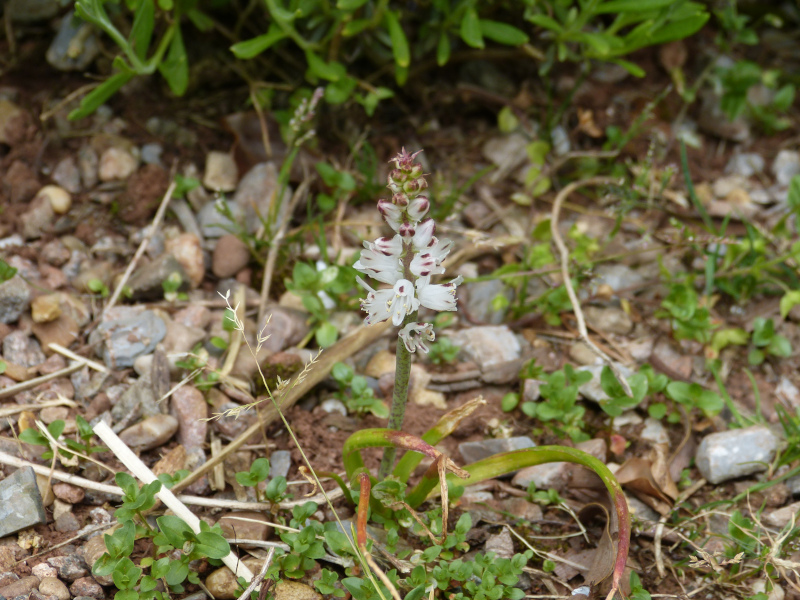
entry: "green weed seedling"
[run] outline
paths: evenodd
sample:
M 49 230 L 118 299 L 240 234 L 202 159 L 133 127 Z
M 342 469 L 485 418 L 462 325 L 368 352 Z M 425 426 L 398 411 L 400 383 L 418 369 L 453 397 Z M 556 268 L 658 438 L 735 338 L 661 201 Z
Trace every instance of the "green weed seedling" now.
M 789 340 L 785 337 L 776 333 L 773 320 L 761 317 L 757 317 L 753 323 L 753 331 L 750 350 L 748 354 L 748 362 L 752 365 L 756 366 L 761 364 L 769 356 L 784 358 L 791 356 L 792 350 Z
M 656 313 L 656 317 L 669 319 L 676 339 L 688 339 L 695 340 L 705 345 L 711 341 L 713 330 L 718 326 L 711 321 L 711 315 L 709 309 L 701 304 L 696 291 L 691 283 L 673 283 L 670 287 L 670 292 L 662 302 L 662 310 Z
M 101 298 L 106 298 L 110 295 L 110 291 L 106 284 L 101 280 L 97 278 L 93 278 L 88 281 L 86 285 L 88 290 L 95 294 L 98 294 Z
M 161 516 L 156 519 L 157 529 L 153 529 L 145 518 L 145 512 L 154 506 L 156 493 L 161 489 L 161 482 L 157 480 L 140 487 L 135 479 L 126 473 L 117 473 L 115 480 L 124 493 L 122 505 L 116 510 L 114 515 L 120 525 L 113 533 L 104 536 L 107 551 L 93 564 L 92 571 L 97 575 L 111 575 L 118 590 L 115 595 L 115 600 L 168 600 L 171 594 L 157 590 L 158 581 L 162 582 L 171 593 L 181 593 L 185 591 L 184 583 L 200 584 L 199 575 L 189 566 L 194 560 L 206 559 L 213 564 L 230 553 L 230 546 L 223 536 L 219 526 L 212 527 L 200 520 L 200 533 L 196 533 L 179 517 L 172 515 Z M 135 541 L 140 538 L 150 538 L 155 547 L 154 555 L 142 558 L 138 566 L 131 559 Z M 180 550 L 177 559 L 174 552 Z
M 285 281 L 286 288 L 300 296 L 304 307 L 311 315 L 311 325 L 314 337 L 318 345 L 323 348 L 330 347 L 337 340 L 339 333 L 335 326 L 329 321 L 330 312 L 339 306 L 342 297 L 348 296 L 355 286 L 355 276 L 352 268 L 333 265 L 327 266 L 320 264 L 321 269 L 305 262 L 296 262 L 293 268 L 292 278 Z
M 429 345 L 428 359 L 435 365 L 441 365 L 454 363 L 461 349 L 448 338 L 441 338 Z
M 90 424 L 81 416 L 77 414 L 76 419 L 77 435 L 76 439 L 64 438 L 63 443 L 67 448 L 86 457 L 94 453 L 105 452 L 107 448 L 93 444 L 94 434 Z M 54 456 L 49 439 L 42 433 L 34 428 L 28 428 L 19 433 L 19 439 L 24 442 L 48 448 L 42 455 L 42 459 L 49 460 Z M 46 427 L 51 437 L 57 441 L 61 438 L 66 424 L 64 420 L 55 420 Z M 74 454 L 62 448 L 58 448 L 58 453 L 66 459 L 72 459 Z
M 587 371 L 576 371 L 571 365 L 565 365 L 564 369 L 541 377 L 546 382 L 539 388 L 542 400 L 537 402 L 524 402 L 520 408 L 526 415 L 546 423 L 553 422 L 559 424 L 551 426 L 558 435 L 567 435 L 575 442 L 589 440 L 589 435 L 583 431 L 583 416 L 586 408 L 577 404 L 578 393 L 579 387 L 592 379 L 592 374 Z
M 275 505 L 288 498 L 286 491 L 288 486 L 286 478 L 282 476 L 273 477 L 267 484 L 263 492 L 259 492 L 259 484 L 267 480 L 269 476 L 270 466 L 268 459 L 262 457 L 257 459 L 252 463 L 249 471 L 236 473 L 235 477 L 239 484 L 246 487 L 253 487 L 259 500 L 268 502 Z
M 355 374 L 352 368 L 342 362 L 334 364 L 330 374 L 339 385 L 339 390 L 336 394 L 337 398 L 343 402 L 349 411 L 362 415 L 369 412 L 380 418 L 388 418 L 389 410 L 385 403 L 374 396 L 373 390 L 368 386 L 366 378 Z
M 317 171 L 325 184 L 329 189 L 330 193 L 324 192 L 317 195 L 316 199 L 318 208 L 324 213 L 329 213 L 338 205 L 340 201 L 354 193 L 356 189 L 357 185 L 353 176 L 346 171 L 339 170 L 324 162 L 318 162 L 315 166 Z
M 601 386 L 603 390 L 609 397 L 606 401 L 599 403 L 604 412 L 613 417 L 620 416 L 625 410 L 629 410 L 639 405 L 645 397 L 648 392 L 649 385 L 647 376 L 642 373 L 636 373 L 627 379 L 633 395 L 628 396 L 613 372 L 608 366 L 604 366 L 601 373 Z
M 162 286 L 164 293 L 164 297 L 166 301 L 171 302 L 178 300 L 188 300 L 188 295 L 184 292 L 179 292 L 183 284 L 183 280 L 178 272 L 173 272 L 162 282 Z

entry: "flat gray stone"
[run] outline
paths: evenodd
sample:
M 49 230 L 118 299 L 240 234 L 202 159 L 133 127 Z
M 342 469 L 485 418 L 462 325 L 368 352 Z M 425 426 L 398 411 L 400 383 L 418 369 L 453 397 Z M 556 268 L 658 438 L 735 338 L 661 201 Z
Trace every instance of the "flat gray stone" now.
M 95 34 L 90 24 L 75 18 L 74 12 L 70 11 L 63 17 L 57 33 L 46 54 L 47 63 L 61 71 L 69 71 L 82 70 L 88 67 L 100 51 L 100 47 Z M 76 47 L 81 51 L 75 52 Z
M 449 337 L 454 344 L 460 347 L 467 357 L 478 365 L 481 371 L 483 380 L 488 383 L 505 383 L 516 379 L 522 362 L 521 353 L 521 346 L 518 339 L 506 325 L 500 326 L 487 326 L 473 327 L 459 331 Z
M 279 476 L 287 477 L 291 466 L 291 452 L 286 450 L 277 450 L 272 452 L 269 458 L 270 464 L 270 471 L 269 476 L 272 478 Z
M 714 485 L 728 480 L 766 470 L 776 453 L 779 439 L 767 426 L 758 425 L 751 427 L 710 434 L 703 439 L 696 453 L 696 463 L 704 478 Z
M 489 457 L 495 454 L 536 447 L 536 443 L 527 436 L 520 436 L 508 438 L 495 438 L 472 442 L 464 442 L 459 445 L 459 450 L 466 464 L 467 463 L 472 463 Z
M 514 291 L 498 279 L 493 280 L 468 283 L 463 286 L 466 307 L 471 319 L 476 322 L 494 325 L 501 325 L 508 309 L 494 310 L 492 306 L 495 298 L 503 295 L 510 303 L 513 299 Z
M 33 468 L 28 467 L 16 471 L 10 476 L 0 482 L 0 538 L 33 526 L 46 523 L 47 519 Z
M 244 212 L 240 205 L 225 199 L 220 199 L 214 202 L 210 202 L 204 206 L 197 214 L 197 220 L 200 230 L 205 238 L 218 238 L 223 236 L 236 230 L 237 225 L 219 212 L 217 206 L 227 206 L 235 220 L 243 220 Z
M 152 353 L 157 345 L 166 336 L 166 324 L 152 311 L 145 311 L 137 315 L 105 322 L 100 324 L 90 338 L 90 342 L 103 340 L 102 355 L 106 365 L 110 368 L 120 368 L 131 367 L 139 356 Z
M 128 284 L 131 299 L 136 300 L 144 299 L 155 300 L 163 299 L 164 295 L 163 283 L 174 273 L 176 272 L 182 283 L 178 291 L 185 291 L 189 290 L 190 279 L 185 270 L 174 256 L 168 252 L 160 256 L 153 261 L 136 269 L 130 278 Z
M 30 301 L 30 290 L 28 285 L 20 276 L 16 276 L 0 284 L 0 323 L 11 323 L 16 322 L 29 305 Z

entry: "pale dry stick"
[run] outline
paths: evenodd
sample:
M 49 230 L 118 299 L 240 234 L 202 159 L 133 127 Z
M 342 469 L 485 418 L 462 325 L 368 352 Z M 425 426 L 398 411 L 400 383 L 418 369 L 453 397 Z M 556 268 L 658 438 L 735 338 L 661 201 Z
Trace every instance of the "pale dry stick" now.
M 269 294 L 271 287 L 271 282 L 281 243 L 286 234 L 287 228 L 294 210 L 300 201 L 306 194 L 310 186 L 311 179 L 307 176 L 301 183 L 295 191 L 286 208 L 282 215 L 282 219 L 279 226 L 272 239 L 265 266 L 259 305 L 258 319 L 257 323 L 260 325 L 264 320 L 266 313 L 266 306 L 269 298 Z
M 566 246 L 559 230 L 558 223 L 561 207 L 565 199 L 576 190 L 585 186 L 611 185 L 619 180 L 608 177 L 592 177 L 569 184 L 558 193 L 553 204 L 551 215 L 551 234 L 560 254 L 561 261 L 561 271 L 563 282 L 575 314 L 579 334 L 582 341 L 610 368 L 628 396 L 633 396 L 630 386 L 614 362 L 599 348 L 589 338 L 584 316 L 578 299 L 572 284 L 569 269 L 569 251 Z
M 149 245 L 149 243 L 164 216 L 165 212 L 176 186 L 176 181 L 173 180 L 163 197 L 148 231 L 138 248 L 123 274 L 110 299 L 104 309 L 102 314 L 104 317 L 115 304 L 136 267 L 141 257 L 144 253 Z
M 105 422 L 101 421 L 92 428 L 94 432 L 136 478 L 146 485 L 158 479 L 153 473 L 111 429 Z M 156 495 L 175 515 L 179 517 L 197 534 L 201 532 L 199 518 L 193 513 L 168 489 L 162 487 Z M 232 553 L 227 554 L 221 561 L 239 577 L 243 577 L 249 581 L 253 578 L 252 572 Z
M 100 83 L 91 83 L 81 87 L 72 92 L 50 109 L 41 113 L 40 120 L 43 123 L 48 120 L 65 106 L 75 99 L 84 95 L 100 85 Z M 9 41 L 13 38 L 9 37 Z
M 327 376 L 334 363 L 344 360 L 359 350 L 367 346 L 386 332 L 391 324 L 389 321 L 371 326 L 362 326 L 352 334 L 342 339 L 324 353 L 311 371 L 302 376 L 295 375 L 287 390 L 278 400 L 281 410 L 287 410 Z M 217 454 L 198 467 L 186 478 L 177 483 L 172 489 L 181 490 L 200 478 L 214 466 L 223 462 L 229 455 L 237 450 L 253 435 L 279 418 L 278 412 L 271 403 L 267 403 L 261 413 L 260 419 L 249 427 Z M 331 498 L 335 491 L 327 493 Z
M 656 527 L 654 537 L 654 556 L 658 572 L 660 577 L 666 577 L 666 570 L 663 563 L 662 542 L 667 515 L 662 515 Z M 685 501 L 708 482 L 704 479 L 701 479 L 682 492 L 675 500 L 674 505 L 677 506 Z M 686 441 L 685 436 L 680 446 L 681 448 Z M 673 459 L 677 452 L 677 450 L 673 455 Z
M 374 560 L 369 552 L 364 551 L 363 554 L 367 563 L 376 575 L 389 590 L 394 600 L 402 600 L 395 586 Z
M 55 372 L 22 382 L 13 385 L 0 390 L 0 399 L 13 396 L 24 391 L 37 387 L 39 385 L 58 378 L 67 376 L 83 368 L 85 366 L 84 362 L 66 367 Z
M 185 504 L 196 506 L 237 510 L 269 510 L 271 505 L 267 503 L 230 500 L 224 500 L 188 495 L 179 495 L 178 499 Z M 83 488 L 121 497 L 125 494 L 118 486 L 100 483 L 61 471 L 54 470 L 51 478 Z M 35 473 L 45 476 L 51 476 L 51 468 L 40 465 L 0 451 L 0 463 L 19 468 L 32 468 Z M 282 509 L 290 509 L 308 501 L 321 502 L 325 499 L 320 494 L 311 498 L 282 502 L 277 505 Z M 327 493 L 330 498 L 337 499 L 343 496 L 341 489 L 337 487 Z
M 261 106 L 256 96 L 254 87 L 251 84 L 249 92 L 250 98 L 258 118 L 261 131 L 262 142 L 266 155 L 267 159 L 272 159 L 273 155 L 268 128 Z
M 39 410 L 43 408 L 59 406 L 65 406 L 73 408 L 78 406 L 76 403 L 60 395 L 57 399 L 34 404 L 30 404 L 16 405 L 0 408 L 0 418 L 11 416 L 26 411 L 30 411 Z
M 230 373 L 238 356 L 243 341 L 244 333 L 233 329 L 227 354 L 220 372 L 220 380 L 225 380 Z M 239 285 L 234 292 L 234 296 L 237 318 L 243 321 L 245 309 L 243 303 L 246 293 L 246 289 L 244 285 Z
M 262 583 L 271 564 L 274 556 L 275 548 L 271 547 L 259 572 L 253 579 L 248 586 L 238 598 L 238 600 L 248 600 L 251 594 L 260 583 Z
M 534 548 L 529 542 L 506 523 L 505 528 L 522 542 L 524 545 L 538 556 L 543 556 L 555 562 L 560 562 L 580 571 L 588 571 L 588 567 L 558 556 L 551 553 Z
M 84 363 L 84 365 L 96 371 L 106 374 L 110 372 L 108 368 L 105 365 L 79 355 L 57 343 L 49 343 L 48 347 L 55 352 L 63 356 L 72 360 Z

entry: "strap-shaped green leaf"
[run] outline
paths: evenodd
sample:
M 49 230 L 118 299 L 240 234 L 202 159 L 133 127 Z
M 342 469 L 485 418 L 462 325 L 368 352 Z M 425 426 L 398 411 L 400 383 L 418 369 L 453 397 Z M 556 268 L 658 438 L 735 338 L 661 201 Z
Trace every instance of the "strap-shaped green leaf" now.
M 251 59 L 263 52 L 279 41 L 287 37 L 287 34 L 283 32 L 277 24 L 271 23 L 267 33 L 256 37 L 233 45 L 230 49 L 238 59 Z
M 133 50 L 140 60 L 144 61 L 151 41 L 154 27 L 155 9 L 153 0 L 141 0 L 135 13 L 134 20 L 129 38 L 130 43 Z
M 393 11 L 387 11 L 385 15 L 385 21 L 390 37 L 394 59 L 396 64 L 401 67 L 408 67 L 410 63 L 410 51 L 408 41 L 399 19 L 397 13 Z
M 476 10 L 472 6 L 465 11 L 460 24 L 460 35 L 463 41 L 468 45 L 474 48 L 483 49 L 485 46 L 481 29 L 480 21 Z

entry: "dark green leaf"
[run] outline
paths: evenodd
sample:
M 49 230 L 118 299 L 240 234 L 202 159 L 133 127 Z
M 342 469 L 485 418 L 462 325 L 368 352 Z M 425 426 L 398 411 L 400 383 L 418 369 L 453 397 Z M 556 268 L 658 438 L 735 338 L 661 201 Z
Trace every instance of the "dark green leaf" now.
M 140 0 L 136 10 L 129 40 L 133 50 L 140 60 L 145 61 L 151 40 L 154 26 L 155 9 L 153 0 Z
M 451 52 L 451 46 L 449 36 L 444 32 L 440 35 L 437 47 L 437 64 L 441 67 L 448 63 Z
M 480 21 L 476 10 L 472 6 L 465 11 L 460 24 L 460 36 L 465 43 L 471 47 L 481 49 L 485 47 L 482 35 Z
M 336 327 L 329 322 L 325 322 L 315 331 L 315 338 L 318 345 L 322 348 L 327 348 L 333 345 L 336 341 L 338 337 L 338 331 Z
M 516 27 L 502 22 L 485 19 L 481 19 L 480 24 L 481 32 L 483 36 L 495 42 L 511 46 L 518 46 L 527 43 L 529 39 L 528 35 Z
M 82 99 L 79 107 L 68 114 L 68 120 L 77 120 L 89 116 L 124 85 L 134 77 L 134 72 L 118 72 L 110 77 Z
M 276 23 L 271 23 L 267 33 L 251 39 L 233 45 L 230 49 L 238 59 L 251 59 L 260 54 L 287 36 Z
M 395 11 L 388 10 L 385 15 L 385 19 L 386 27 L 389 32 L 395 63 L 401 67 L 408 67 L 410 63 L 410 52 L 407 38 L 400 23 L 399 17 Z
M 159 71 L 167 82 L 173 94 L 177 96 L 181 96 L 185 93 L 188 86 L 189 73 L 188 58 L 183 41 L 180 27 L 175 25 L 175 31 L 166 55 L 164 59 L 159 66 Z

